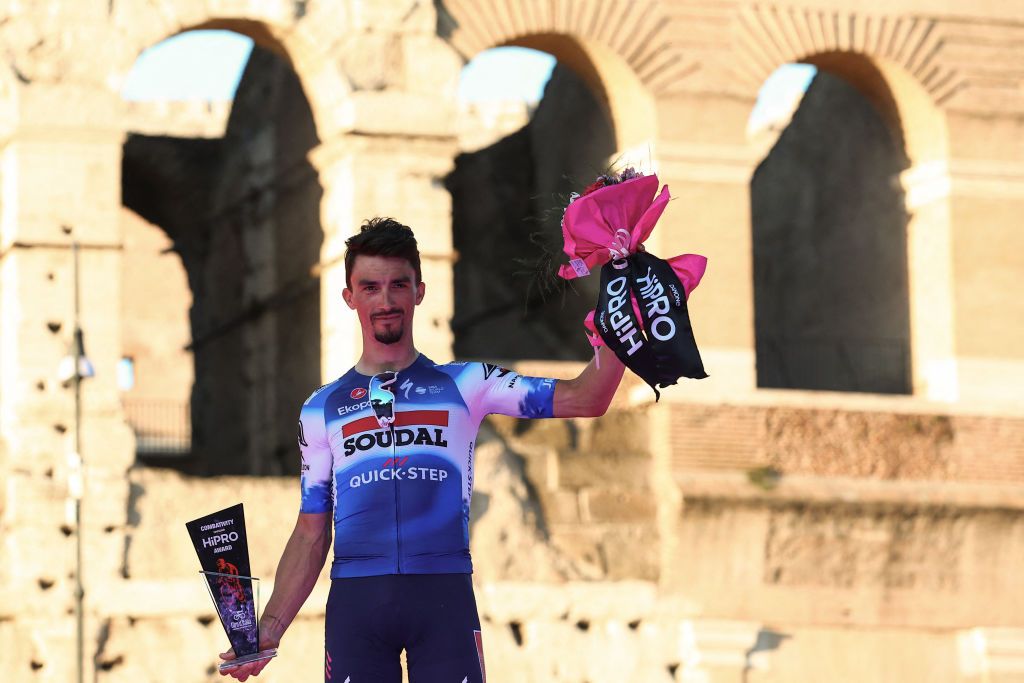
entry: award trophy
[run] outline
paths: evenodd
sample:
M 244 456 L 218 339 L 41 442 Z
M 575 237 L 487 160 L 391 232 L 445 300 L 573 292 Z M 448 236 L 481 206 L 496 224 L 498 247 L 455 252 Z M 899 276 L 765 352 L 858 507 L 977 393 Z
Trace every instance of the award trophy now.
M 259 580 L 251 576 L 244 520 L 243 506 L 239 504 L 185 523 L 200 561 L 207 588 L 237 659 L 224 662 L 218 667 L 223 671 L 251 662 L 276 657 L 277 649 L 259 650 L 258 606 L 259 594 Z

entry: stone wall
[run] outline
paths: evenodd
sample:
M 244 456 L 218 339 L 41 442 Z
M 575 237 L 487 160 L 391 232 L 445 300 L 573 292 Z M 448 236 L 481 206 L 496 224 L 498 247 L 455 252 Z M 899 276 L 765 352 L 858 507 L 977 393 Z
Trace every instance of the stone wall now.
M 180 250 L 198 309 L 192 320 L 222 328 L 245 311 L 244 333 L 221 334 L 208 364 L 224 364 L 225 385 L 253 388 L 234 402 L 211 386 L 204 439 L 217 439 L 216 463 L 248 471 L 285 472 L 295 457 L 274 457 L 292 419 L 271 388 L 279 349 L 320 369 L 303 390 L 343 371 L 355 355 L 354 326 L 336 301 L 344 240 L 366 215 L 393 213 L 411 219 L 423 243 L 431 299 L 420 311 L 422 349 L 439 360 L 451 354 L 453 200 L 444 185 L 459 147 L 456 86 L 462 61 L 501 43 L 547 49 L 573 70 L 608 109 L 616 150 L 647 149 L 677 199 L 659 226 L 656 247 L 665 253 L 697 252 L 711 257 L 691 314 L 712 378 L 669 390 L 653 407 L 643 387 L 627 386 L 609 419 L 591 424 L 493 422 L 480 456 L 496 488 L 481 483 L 474 528 L 492 677 L 535 680 L 1020 680 L 1022 635 L 1017 570 L 1021 562 L 1019 387 L 1024 382 L 1018 218 L 1024 197 L 1020 113 L 1024 110 L 1017 0 L 862 3 L 851 10 L 828 0 L 796 5 L 728 0 L 652 2 L 9 2 L 0 9 L 0 666 L 9 680 L 66 682 L 75 676 L 75 542 L 81 540 L 88 678 L 205 680 L 220 636 L 179 544 L 184 520 L 224 496 L 221 481 L 136 470 L 126 477 L 136 450 L 115 381 L 122 350 L 123 239 L 119 212 L 124 204 L 167 231 Z M 750 181 L 764 150 L 745 136 L 757 90 L 775 67 L 806 60 L 860 90 L 892 130 L 900 130 L 908 167 L 900 173 L 905 212 L 911 399 L 792 394 L 758 390 Z M 225 138 L 174 139 L 172 129 L 128 137 L 135 124 L 116 90 L 142 49 L 186 29 L 225 28 L 249 35 L 285 62 L 292 84 L 270 69 L 249 103 L 299 116 L 295 140 L 263 119 L 239 120 Z M 73 311 L 70 241 L 81 242 L 82 321 L 97 374 L 82 387 L 82 431 L 75 430 L 73 393 L 53 375 L 67 348 Z M 269 309 L 307 265 L 318 264 L 318 325 L 293 350 Z M 276 670 L 318 677 L 320 591 Z M 247 479 L 247 500 L 293 511 L 294 489 L 285 479 Z M 182 672 L 145 668 L 138 655 L 149 643 L 183 652 Z M 214 239 L 183 240 L 196 217 L 239 208 Z M 296 149 L 311 166 L 320 191 L 302 175 L 282 174 Z M 260 191 L 270 178 L 297 188 L 293 203 Z M 303 239 L 287 240 L 278 211 L 301 217 Z M 72 513 L 85 460 L 81 525 Z M 156 557 L 189 574 L 161 578 Z M 265 571 L 278 546 L 254 549 Z M 670 441 L 674 422 L 686 425 L 684 441 Z M 270 458 L 257 457 L 251 445 L 267 442 Z
M 975 681 L 983 670 L 995 681 L 1014 680 L 1013 642 L 1022 635 L 1017 616 L 1022 608 L 1013 568 L 1024 560 L 1024 517 L 1018 488 L 949 481 L 937 484 L 943 473 L 908 470 L 889 476 L 855 464 L 871 458 L 869 451 L 850 451 L 845 472 L 803 470 L 798 461 L 778 462 L 774 478 L 756 477 L 736 464 L 684 461 L 653 450 L 667 435 L 653 430 L 689 415 L 695 423 L 728 409 L 712 404 L 619 405 L 615 413 L 601 419 L 533 422 L 496 418 L 484 423 L 477 452 L 477 487 L 472 506 L 472 548 L 490 681 L 793 681 L 798 680 Z M 143 467 L 132 472 L 122 581 L 103 586 L 99 680 L 214 680 L 210 667 L 222 637 L 195 572 L 195 557 L 186 534 L 174 531 L 198 509 L 216 509 L 241 500 L 246 508 L 254 573 L 271 580 L 299 501 L 294 478 L 197 478 Z M 325 572 L 283 645 L 281 657 L 263 674 L 269 682 L 319 677 L 323 609 L 328 589 Z M 954 425 L 988 418 L 917 412 L 871 414 L 831 410 L 829 437 L 846 444 L 863 439 L 864 421 Z M 800 435 L 810 450 L 820 441 L 799 426 L 821 420 L 819 408 L 790 406 L 785 428 L 770 434 Z M 175 649 L 180 667 L 172 674 L 151 673 L 142 646 L 160 643 Z M 1024 420 L 1004 418 L 987 430 L 1013 442 Z M 950 442 L 949 428 L 939 433 L 921 432 L 919 445 Z M 750 406 L 766 423 L 778 422 L 778 408 Z M 555 374 L 572 367 L 544 365 L 523 368 Z M 698 440 L 692 427 L 671 439 Z M 985 440 L 996 451 L 1002 442 Z
M 780 473 L 826 477 L 861 477 L 871 479 L 1018 485 L 1024 482 L 1024 428 L 1018 416 L 1007 416 L 921 412 L 902 403 L 877 403 L 855 409 L 839 400 L 823 401 L 814 406 L 791 396 L 778 398 L 775 405 L 741 404 L 725 406 L 675 407 L 670 432 L 672 461 L 679 469 L 734 469 L 750 471 L 768 468 Z
M 297 406 L 321 383 L 319 258 L 323 240 L 319 207 L 322 189 L 306 155 L 319 142 L 301 86 L 290 65 L 268 51 L 256 47 L 242 77 L 224 137 L 210 140 L 133 136 L 125 147 L 125 202 L 149 217 L 170 235 L 189 275 L 193 303 L 183 296 L 176 309 L 190 311 L 190 350 L 194 352 L 195 383 L 191 390 L 192 458 L 181 466 L 200 472 L 278 473 L 295 470 L 292 453 Z

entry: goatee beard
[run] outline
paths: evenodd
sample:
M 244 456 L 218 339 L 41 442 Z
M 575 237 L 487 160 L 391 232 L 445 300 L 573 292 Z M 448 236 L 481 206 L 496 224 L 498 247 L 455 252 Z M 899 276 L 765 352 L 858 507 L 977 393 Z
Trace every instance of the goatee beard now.
M 403 335 L 403 330 L 400 326 L 399 328 L 379 332 L 375 330 L 374 335 L 377 342 L 387 345 L 391 345 L 400 341 Z

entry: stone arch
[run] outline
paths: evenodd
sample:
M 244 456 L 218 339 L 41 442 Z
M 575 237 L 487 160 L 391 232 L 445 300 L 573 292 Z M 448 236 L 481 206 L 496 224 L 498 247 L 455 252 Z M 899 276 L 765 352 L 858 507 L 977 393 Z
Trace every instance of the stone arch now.
M 743 58 L 735 61 L 733 71 L 743 82 L 756 87 L 781 63 L 804 61 L 808 56 L 831 53 L 855 53 L 869 56 L 874 60 L 899 66 L 914 77 L 938 106 L 946 101 L 962 86 L 963 80 L 958 72 L 939 58 L 942 36 L 937 20 L 910 16 L 877 15 L 813 9 L 768 7 L 759 5 L 742 9 L 737 16 L 737 45 Z
M 940 58 L 941 30 L 936 21 L 918 17 L 861 14 L 839 11 L 754 6 L 740 11 L 736 20 L 738 51 L 744 58 L 736 60 L 732 72 L 754 92 L 773 70 L 784 63 L 804 62 L 844 79 L 872 103 L 907 155 L 906 168 L 899 176 L 906 196 L 907 223 L 907 266 L 909 283 L 911 379 L 913 393 L 935 399 L 955 399 L 958 393 L 954 344 L 951 228 L 949 214 L 948 137 L 943 105 L 964 84 L 960 74 Z
M 324 236 L 321 214 L 323 187 L 309 154 L 321 144 L 310 104 L 293 63 L 277 49 L 261 47 L 258 41 L 241 77 L 223 133 L 212 137 L 130 134 L 123 149 L 123 204 L 167 232 L 184 263 L 192 296 L 189 346 L 195 369 L 191 395 L 191 461 L 175 464 L 201 474 L 241 473 L 272 474 L 294 470 L 294 410 L 321 381 L 320 265 Z M 195 28 L 238 29 L 238 24 L 202 24 Z
M 586 155 L 588 160 L 577 168 L 571 163 L 561 166 L 579 183 L 583 165 L 591 172 L 612 163 L 652 170 L 658 137 L 656 97 L 668 95 L 697 68 L 696 63 L 683 57 L 670 39 L 670 19 L 653 4 L 640 13 L 628 3 L 518 2 L 499 0 L 479 4 L 456 0 L 437 5 L 439 34 L 467 61 L 489 48 L 515 46 L 542 51 L 554 56 L 566 71 L 556 71 L 551 83 L 567 82 L 571 72 L 594 102 L 612 129 L 608 144 L 598 162 L 596 148 L 580 149 L 578 163 Z M 583 357 L 591 351 L 578 333 L 578 324 L 592 300 L 591 283 L 584 283 L 582 291 L 566 300 L 557 294 L 544 304 L 527 307 L 536 314 L 536 336 L 548 331 L 551 338 L 580 340 L 579 349 L 571 342 L 560 342 L 556 353 L 551 344 L 531 350 L 540 357 L 552 353 L 570 354 L 559 359 Z M 473 307 L 456 303 L 453 328 L 458 326 L 464 336 L 456 335 L 456 355 L 476 353 L 470 340 L 500 335 L 490 324 L 503 324 L 501 315 L 468 334 L 462 323 L 485 316 Z M 512 241 L 525 243 L 541 235 L 555 236 L 548 213 L 554 196 L 540 188 L 535 188 L 531 217 L 513 223 L 541 228 L 528 240 L 510 227 L 507 234 Z M 455 201 L 466 194 L 466 188 L 451 179 L 464 177 L 469 166 L 461 156 L 448 183 Z M 453 234 L 464 238 L 477 230 L 466 225 L 465 215 L 454 207 Z M 529 292 L 514 290 L 514 278 L 505 281 L 504 292 L 517 291 L 523 300 L 531 299 Z M 486 263 L 487 254 L 476 254 L 459 265 L 465 269 L 467 262 Z M 543 210 L 536 205 L 538 196 L 547 198 Z M 542 101 L 537 116 L 546 121 L 544 106 Z M 470 248 L 464 242 L 458 253 L 470 254 Z M 553 321 L 556 316 L 565 322 L 565 330 Z M 554 194 L 578 188 L 560 186 Z M 532 124 L 520 132 L 540 130 Z M 520 350 L 511 352 L 510 358 L 520 358 Z M 575 310 L 584 301 L 589 305 L 582 311 Z M 507 219 L 514 211 L 498 212 Z M 551 311 L 561 305 L 558 316 Z M 590 124 L 577 119 L 584 128 Z
M 792 115 L 749 181 L 752 239 L 757 383 L 758 387 L 905 394 L 911 390 L 905 193 L 896 182 L 907 163 L 904 145 L 874 104 L 843 78 L 819 70 Z M 772 134 L 760 134 L 768 142 Z
M 948 189 L 948 136 L 943 105 L 965 85 L 964 75 L 941 58 L 942 30 L 936 20 L 917 17 L 859 14 L 849 12 L 754 6 L 737 14 L 737 49 L 744 58 L 735 60 L 732 71 L 753 94 L 779 65 L 794 62 L 808 63 L 842 78 L 859 90 L 875 107 L 904 147 L 910 165 L 903 175 L 910 209 L 918 208 L 944 196 Z
M 467 60 L 487 48 L 505 45 L 518 45 L 548 52 L 573 69 L 605 103 L 615 130 L 617 146 L 622 151 L 647 145 L 657 137 L 654 98 L 668 94 L 699 67 L 697 62 L 683 54 L 671 39 L 670 20 L 659 6 L 651 4 L 639 12 L 632 3 L 577 3 L 570 0 L 539 1 L 495 0 L 488 2 L 471 2 L 467 0 L 450 0 L 444 4 L 444 13 L 439 21 L 442 31 L 454 48 Z
M 194 30 L 228 30 L 251 38 L 256 45 L 280 57 L 296 72 L 312 111 L 314 122 L 322 140 L 328 140 L 352 127 L 354 117 L 350 98 L 353 88 L 335 60 L 325 58 L 337 41 L 326 32 L 336 35 L 347 31 L 350 23 L 345 5 L 322 10 L 330 16 L 301 21 L 302 17 L 292 17 L 292 21 L 283 20 L 282 13 L 271 12 L 272 4 L 253 6 L 247 15 L 240 16 L 230 8 L 220 9 L 221 4 L 212 0 L 196 8 L 183 3 L 169 3 L 156 8 L 150 4 L 145 11 L 146 16 L 132 17 L 132 27 L 151 26 L 149 31 L 133 31 L 119 36 L 125 45 L 110 82 L 121 84 L 143 50 L 176 35 Z
M 198 3 L 169 3 L 128 9 L 128 2 L 116 5 L 115 12 L 138 12 L 122 19 L 119 24 L 148 28 L 148 31 L 124 31 L 117 37 L 121 43 L 120 59 L 107 82 L 108 86 L 121 83 L 143 50 L 170 37 L 190 30 L 215 28 L 234 31 L 251 38 L 258 45 L 286 61 L 297 76 L 320 142 L 309 154 L 309 161 L 324 179 L 319 219 L 327 235 L 351 233 L 356 225 L 349 212 L 352 203 L 347 181 L 348 146 L 344 139 L 356 126 L 356 107 L 352 96 L 355 89 L 337 55 L 345 46 L 339 39 L 354 27 L 348 2 L 319 4 L 308 13 L 296 3 L 262 3 L 248 7 L 246 16 L 238 16 L 238 8 L 217 0 Z M 321 333 L 325 336 L 322 380 L 346 367 L 355 350 L 351 325 L 341 311 L 326 308 Z M 326 300 L 330 292 L 340 291 L 344 283 L 337 265 L 343 245 L 341 240 L 325 239 L 321 255 L 322 295 Z
M 616 144 L 612 120 L 600 97 L 579 71 L 560 62 L 552 71 L 541 98 L 535 106 L 522 106 L 514 123 L 483 145 L 467 140 L 444 183 L 451 196 L 451 231 L 453 247 L 459 257 L 452 268 L 455 295 L 452 320 L 453 352 L 459 358 L 583 360 L 593 353 L 580 331 L 580 324 L 597 295 L 592 278 L 569 285 L 552 274 L 549 259 L 561 251 L 560 209 L 569 193 L 579 190 L 615 160 L 615 164 L 627 163 Z M 533 342 L 522 346 L 520 334 L 526 334 Z

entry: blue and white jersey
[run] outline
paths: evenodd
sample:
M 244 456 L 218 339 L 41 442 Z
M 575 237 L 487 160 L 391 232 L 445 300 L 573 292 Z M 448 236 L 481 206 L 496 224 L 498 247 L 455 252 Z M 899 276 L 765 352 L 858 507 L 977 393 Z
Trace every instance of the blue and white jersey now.
M 314 392 L 302 406 L 299 424 L 299 443 L 302 456 L 301 513 L 334 512 L 335 556 L 330 577 L 340 578 L 402 573 L 472 573 L 469 545 L 469 511 L 473 488 L 474 445 L 481 420 L 490 413 L 529 418 L 552 417 L 555 380 L 523 376 L 495 365 L 476 362 L 437 365 L 422 355 L 409 367 L 391 375 L 386 383 L 390 425 L 377 419 L 382 410 L 380 374 L 372 378 L 353 370 Z

